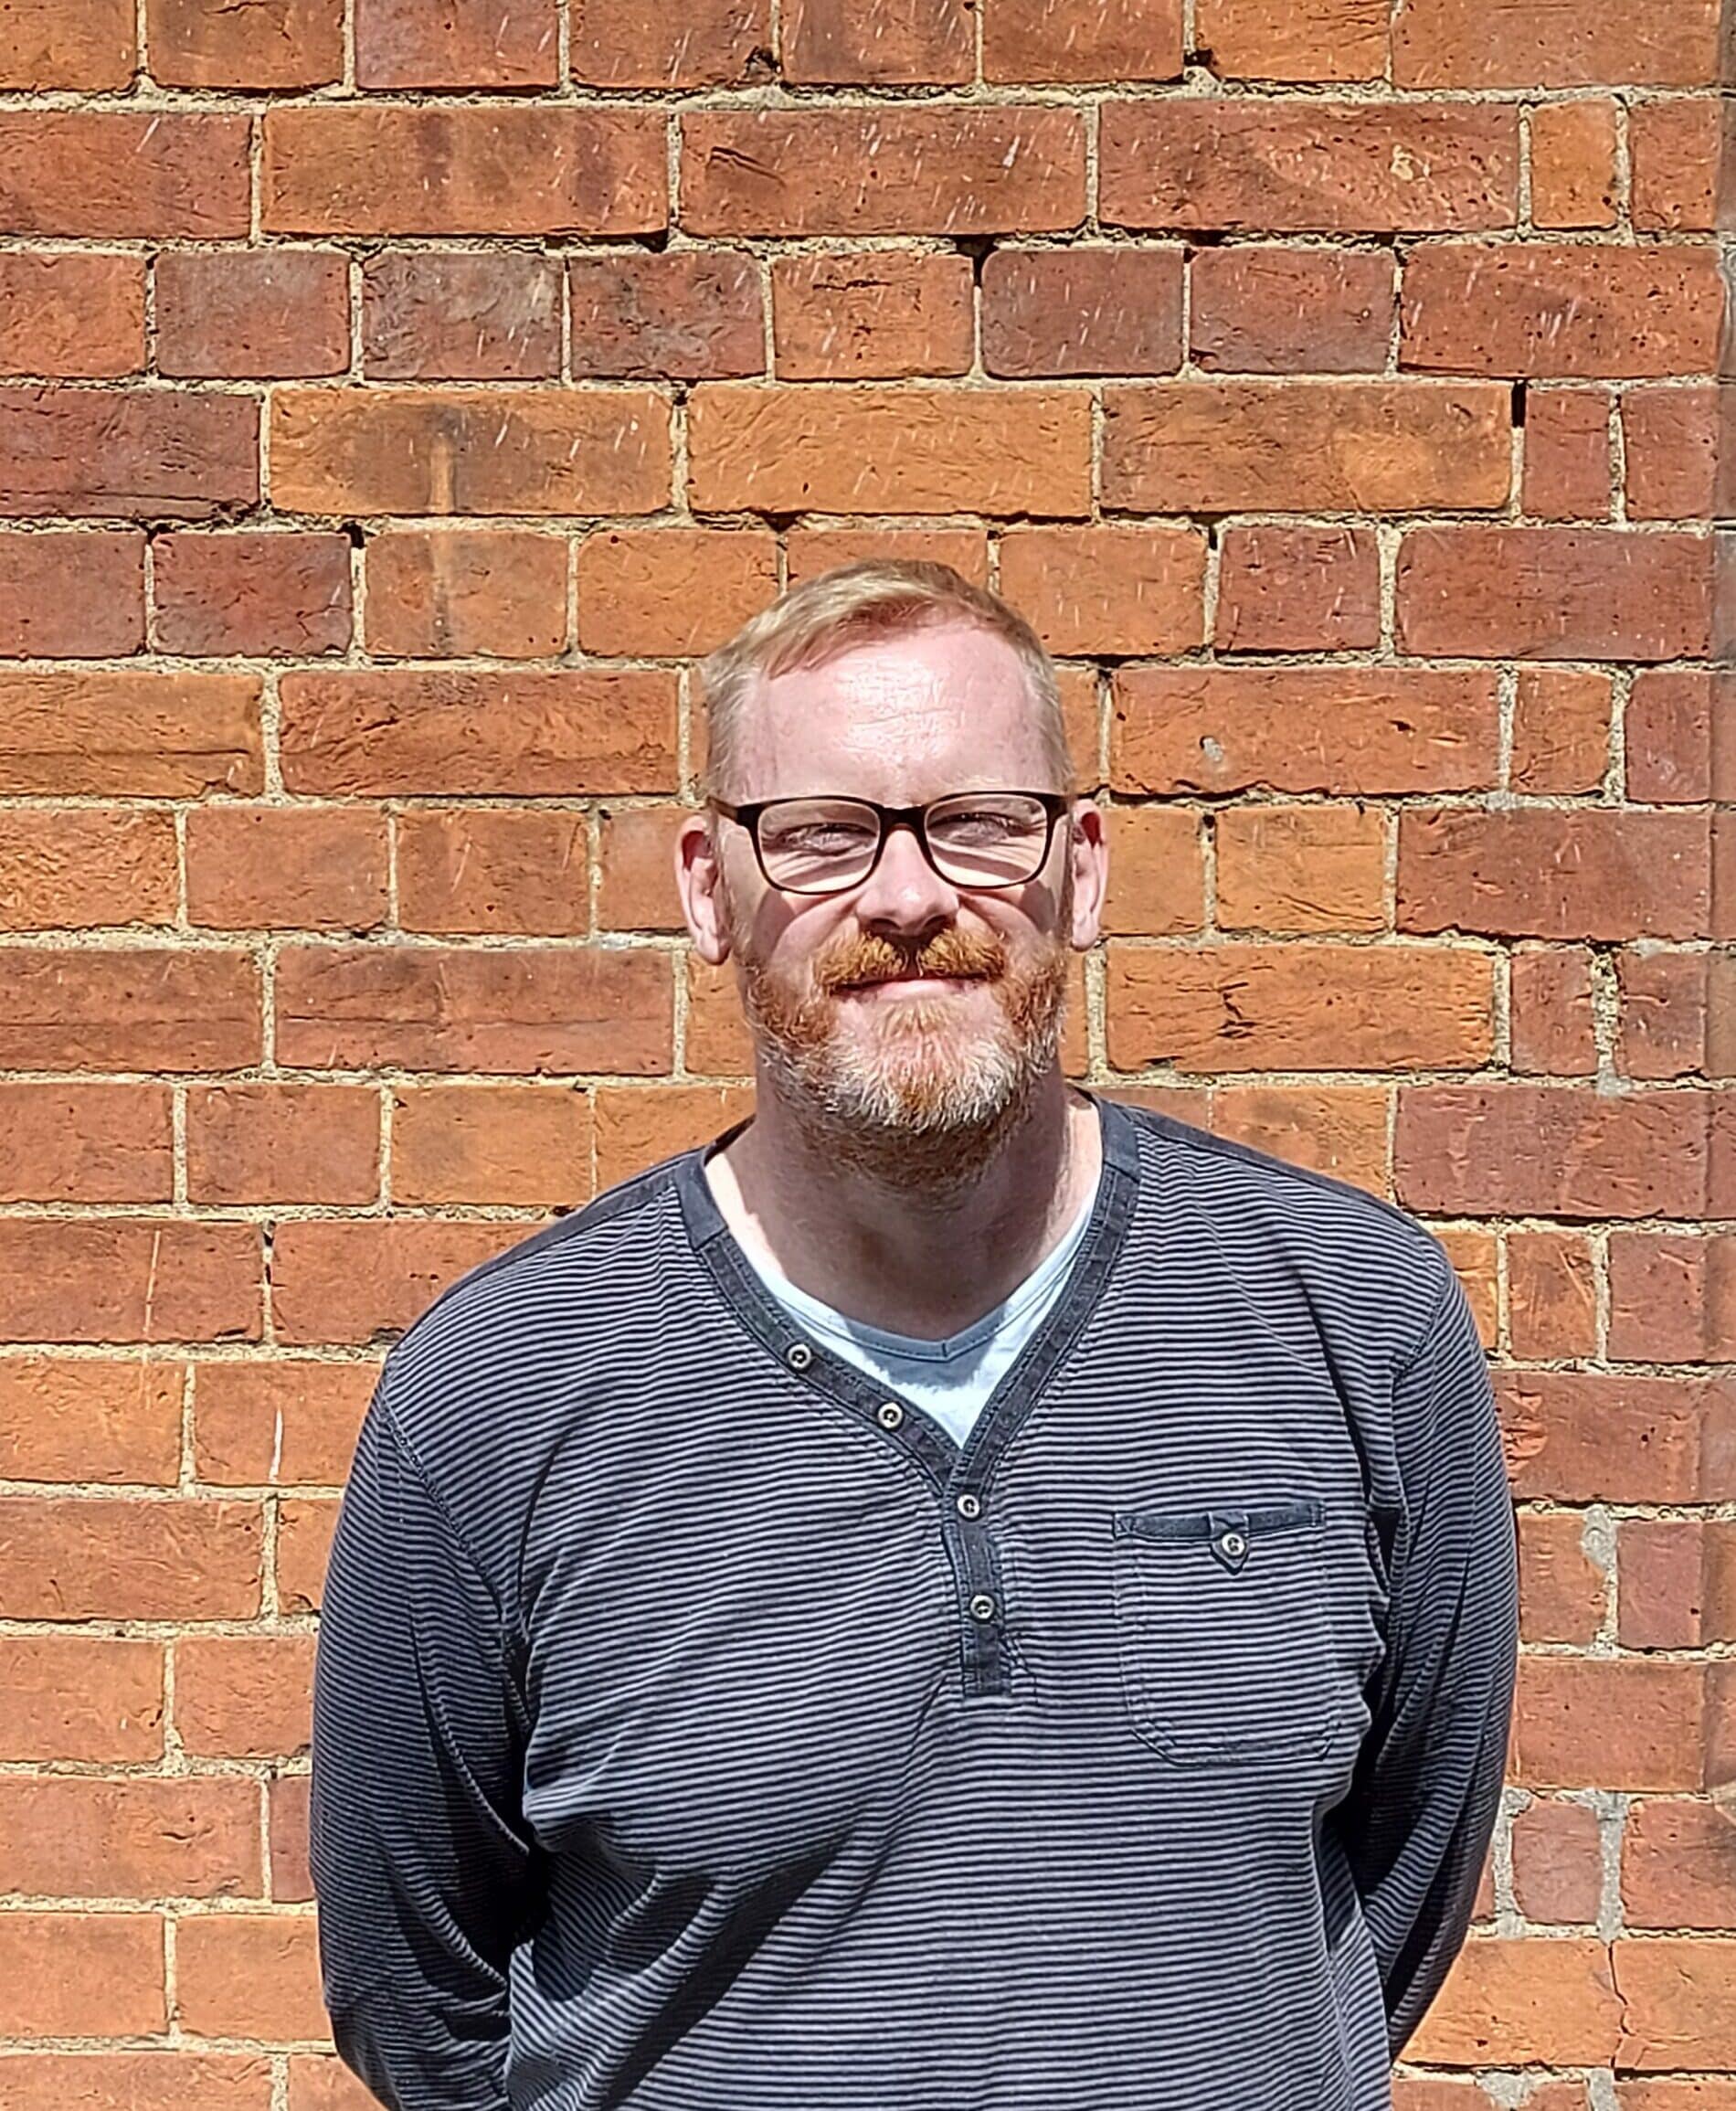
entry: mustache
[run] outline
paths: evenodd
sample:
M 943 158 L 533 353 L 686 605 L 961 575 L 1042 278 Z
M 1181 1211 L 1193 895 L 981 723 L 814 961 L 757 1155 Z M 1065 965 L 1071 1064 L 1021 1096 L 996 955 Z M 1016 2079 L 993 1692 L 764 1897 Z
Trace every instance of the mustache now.
M 820 990 L 829 994 L 841 988 L 871 984 L 905 976 L 928 976 L 990 980 L 1006 972 L 1007 953 L 1004 942 L 994 934 L 972 934 L 953 927 L 914 947 L 902 947 L 878 934 L 860 933 L 851 935 L 814 962 L 814 976 Z

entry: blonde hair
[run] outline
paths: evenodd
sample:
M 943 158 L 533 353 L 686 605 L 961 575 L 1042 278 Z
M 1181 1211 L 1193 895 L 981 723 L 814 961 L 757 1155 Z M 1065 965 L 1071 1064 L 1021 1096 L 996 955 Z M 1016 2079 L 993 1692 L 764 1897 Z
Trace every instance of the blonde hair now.
M 702 790 L 713 796 L 728 797 L 738 755 L 742 718 L 757 685 L 795 668 L 816 666 L 866 639 L 910 633 L 958 620 L 972 623 L 1008 642 L 1021 662 L 1048 758 L 1058 777 L 1057 789 L 1072 793 L 1075 785 L 1053 663 L 1030 623 L 994 592 L 977 587 L 947 563 L 916 559 L 866 557 L 839 565 L 786 591 L 698 664 L 707 715 L 707 762 Z

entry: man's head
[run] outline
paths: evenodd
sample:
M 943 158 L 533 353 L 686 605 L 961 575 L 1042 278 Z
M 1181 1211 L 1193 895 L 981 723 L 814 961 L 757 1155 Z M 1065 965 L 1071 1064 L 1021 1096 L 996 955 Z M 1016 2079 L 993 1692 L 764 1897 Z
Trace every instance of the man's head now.
M 702 958 L 735 960 L 763 1090 L 774 1090 L 810 1139 L 889 1185 L 932 1192 L 970 1180 L 1028 1109 L 1037 1084 L 1055 1068 L 1068 955 L 1096 938 L 1106 863 L 1100 816 L 1075 798 L 1053 665 L 1033 631 L 1013 610 L 941 564 L 869 559 L 841 567 L 783 596 L 702 665 L 708 714 L 707 796 L 750 811 L 746 822 L 709 810 L 683 825 L 676 862 L 689 927 Z M 913 809 L 958 793 L 1052 794 L 1050 811 L 968 800 L 927 816 L 930 860 L 909 825 L 885 826 L 872 871 L 863 872 L 876 823 L 865 811 L 778 808 L 752 816 L 767 801 L 833 796 Z

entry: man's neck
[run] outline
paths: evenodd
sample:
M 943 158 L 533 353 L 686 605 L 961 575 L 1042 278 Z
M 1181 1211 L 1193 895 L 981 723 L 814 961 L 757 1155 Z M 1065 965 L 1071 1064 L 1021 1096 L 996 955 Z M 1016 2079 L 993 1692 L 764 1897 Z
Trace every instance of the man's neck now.
M 1029 1109 L 974 1181 L 931 1195 L 889 1187 L 831 1157 L 786 1107 L 767 1077 L 759 1077 L 755 1119 L 742 1135 L 706 1163 L 709 1183 L 730 1231 L 753 1258 L 768 1259 L 797 1287 L 849 1316 L 889 1331 L 933 1340 L 957 1333 L 1004 1299 L 1057 1243 L 1096 1183 L 1101 1152 L 1099 1118 L 1094 1102 L 1067 1086 L 1057 1069 L 1039 1083 Z

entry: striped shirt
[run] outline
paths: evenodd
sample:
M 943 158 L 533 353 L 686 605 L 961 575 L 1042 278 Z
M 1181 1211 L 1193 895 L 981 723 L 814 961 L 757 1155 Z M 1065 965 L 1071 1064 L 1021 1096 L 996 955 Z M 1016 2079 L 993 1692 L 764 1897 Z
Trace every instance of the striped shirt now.
M 1105 1162 L 1066 1289 L 958 1446 L 937 1422 L 810 1338 L 765 1289 L 720 1216 L 695 1150 L 668 1161 L 474 1268 L 439 1294 L 390 1350 L 364 1421 L 331 1552 L 314 1681 L 311 1843 L 324 1994 L 341 2056 L 397 2111 L 1390 2111 L 1390 2070 L 1463 1943 L 1500 1794 L 1517 1662 L 1514 1520 L 1484 1349 L 1445 1247 L 1409 1215 L 1355 1187 L 1170 1118 L 1097 1098 Z

